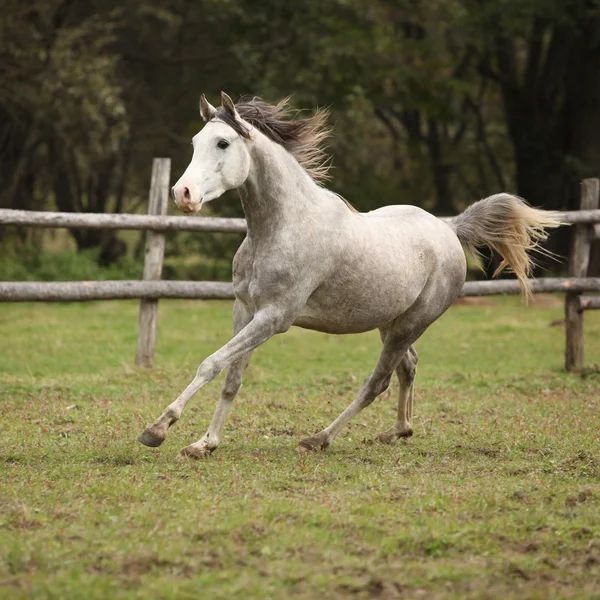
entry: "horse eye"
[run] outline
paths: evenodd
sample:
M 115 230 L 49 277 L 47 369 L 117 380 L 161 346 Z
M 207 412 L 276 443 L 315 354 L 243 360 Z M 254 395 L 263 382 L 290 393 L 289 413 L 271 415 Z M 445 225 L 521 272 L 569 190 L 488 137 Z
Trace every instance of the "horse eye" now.
M 228 143 L 226 140 L 220 140 L 217 144 L 218 148 L 225 150 L 229 145 L 229 141 Z

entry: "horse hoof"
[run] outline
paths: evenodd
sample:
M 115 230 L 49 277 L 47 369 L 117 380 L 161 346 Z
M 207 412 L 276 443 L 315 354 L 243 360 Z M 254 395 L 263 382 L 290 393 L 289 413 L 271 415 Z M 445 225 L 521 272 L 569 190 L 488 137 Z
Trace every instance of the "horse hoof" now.
M 139 436 L 138 441 L 143 444 L 149 447 L 158 447 L 163 443 L 166 438 L 166 434 L 161 435 L 157 432 L 151 428 L 148 428 Z
M 318 436 L 313 436 L 300 441 L 296 449 L 297 453 L 301 454 L 313 451 L 317 451 L 326 449 L 330 445 L 322 437 Z
M 399 436 L 396 432 L 384 432 L 386 433 L 379 434 L 376 438 L 376 440 L 382 443 L 392 445 L 398 440 Z
M 393 428 L 383 433 L 378 435 L 376 439 L 380 442 L 388 444 L 394 444 L 398 439 L 412 437 L 413 433 L 412 427 L 404 431 L 400 432 Z
M 200 448 L 191 445 L 182 449 L 179 453 L 176 458 L 180 460 L 188 458 L 192 458 L 197 460 L 201 460 L 209 456 L 214 450 L 204 446 Z

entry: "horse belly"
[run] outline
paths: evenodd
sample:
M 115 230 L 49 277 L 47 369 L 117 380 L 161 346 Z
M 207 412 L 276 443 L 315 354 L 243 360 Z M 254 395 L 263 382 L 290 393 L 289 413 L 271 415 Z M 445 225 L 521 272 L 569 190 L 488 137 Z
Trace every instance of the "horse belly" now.
M 465 258 L 461 245 L 453 232 L 444 224 L 426 213 L 411 227 L 403 226 L 392 219 L 382 219 L 369 224 L 368 242 L 356 244 L 354 252 L 349 252 L 333 274 L 316 289 L 309 299 L 295 324 L 299 326 L 330 333 L 358 333 L 384 327 L 407 311 L 427 288 L 427 296 L 432 304 L 432 313 L 443 312 L 455 298 L 463 284 L 465 273 Z
M 398 276 L 373 280 L 372 273 L 362 279 L 359 273 L 354 273 L 350 282 L 335 278 L 323 284 L 315 291 L 294 323 L 297 326 L 333 334 L 360 333 L 372 330 L 386 325 L 405 312 L 416 299 L 426 283 L 425 277 L 420 280 Z

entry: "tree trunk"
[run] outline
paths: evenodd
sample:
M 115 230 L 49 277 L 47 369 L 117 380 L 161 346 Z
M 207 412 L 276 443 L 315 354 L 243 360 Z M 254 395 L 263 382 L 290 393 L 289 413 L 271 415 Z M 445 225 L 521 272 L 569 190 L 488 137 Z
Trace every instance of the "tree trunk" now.
M 109 191 L 107 183 L 110 179 L 110 172 L 102 172 L 98 178 L 87 175 L 86 192 L 82 191 L 79 181 L 79 175 L 76 171 L 77 168 L 74 163 L 69 168 L 63 164 L 58 166 L 56 176 L 54 188 L 56 203 L 61 212 L 88 212 L 96 210 L 102 212 L 106 209 Z M 126 253 L 126 244 L 118 238 L 117 233 L 112 230 L 84 229 L 71 229 L 69 230 L 75 241 L 78 251 L 99 248 L 98 261 L 100 265 L 108 265 L 114 263 Z
M 444 159 L 444 154 L 439 133 L 438 122 L 432 118 L 428 118 L 428 128 L 427 143 L 431 168 L 437 197 L 437 213 L 444 216 L 455 214 L 452 193 L 450 183 L 450 178 L 451 166 Z
M 579 208 L 579 183 L 582 178 L 598 175 L 600 160 L 600 137 L 596 134 L 600 129 L 600 54 L 595 39 L 600 20 L 597 16 L 578 24 L 578 29 L 570 25 L 558 24 L 552 30 L 544 61 L 540 60 L 537 38 L 532 39 L 526 79 L 520 82 L 516 73 L 517 53 L 510 40 L 501 36 L 496 39 L 496 56 L 507 124 L 515 151 L 517 192 L 532 204 L 547 209 L 573 210 Z M 555 232 L 546 247 L 559 256 L 568 256 L 570 234 L 565 228 Z M 557 269 L 557 263 L 542 256 L 538 261 L 543 268 Z

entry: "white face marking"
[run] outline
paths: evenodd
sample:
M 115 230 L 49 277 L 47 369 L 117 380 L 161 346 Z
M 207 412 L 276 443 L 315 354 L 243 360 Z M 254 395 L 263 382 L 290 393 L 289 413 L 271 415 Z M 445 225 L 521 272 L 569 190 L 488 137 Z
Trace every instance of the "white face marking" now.
M 244 140 L 230 127 L 220 120 L 212 120 L 193 138 L 192 142 L 194 149 L 192 159 L 187 169 L 173 188 L 173 195 L 177 206 L 185 212 L 198 212 L 204 203 L 218 198 L 226 191 L 240 187 L 245 181 L 248 176 L 250 167 L 250 156 Z

